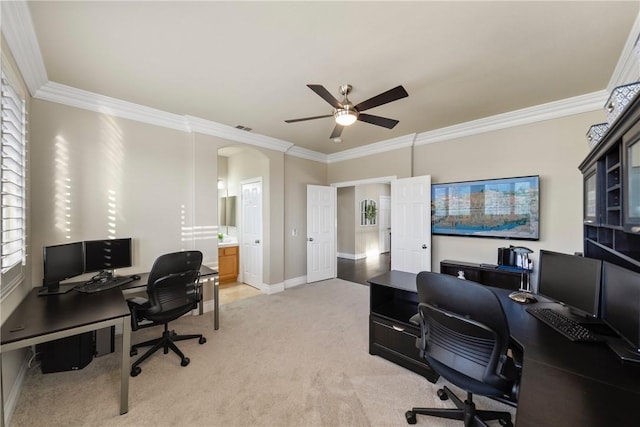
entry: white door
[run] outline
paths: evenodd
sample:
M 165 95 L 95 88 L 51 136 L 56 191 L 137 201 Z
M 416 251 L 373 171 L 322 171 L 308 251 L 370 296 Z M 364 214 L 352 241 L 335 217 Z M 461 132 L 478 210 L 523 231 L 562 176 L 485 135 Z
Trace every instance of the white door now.
M 336 229 L 337 225 L 336 212 L 337 192 L 335 187 L 308 185 L 307 190 L 307 282 L 314 282 L 337 277 L 337 256 L 336 247 L 337 233 Z
M 262 248 L 262 178 L 258 178 L 241 182 L 241 204 L 242 208 L 241 215 L 241 242 L 240 263 L 242 270 L 242 281 L 261 290 L 262 286 L 262 258 L 263 260 Z
M 379 225 L 380 241 L 379 245 L 380 249 L 380 253 L 384 253 L 389 252 L 391 248 L 390 245 L 391 219 L 390 196 L 380 196 L 379 205 Z
M 431 271 L 431 181 L 430 176 L 421 176 L 412 178 L 400 179 L 391 182 L 391 269 L 415 273 L 422 271 Z

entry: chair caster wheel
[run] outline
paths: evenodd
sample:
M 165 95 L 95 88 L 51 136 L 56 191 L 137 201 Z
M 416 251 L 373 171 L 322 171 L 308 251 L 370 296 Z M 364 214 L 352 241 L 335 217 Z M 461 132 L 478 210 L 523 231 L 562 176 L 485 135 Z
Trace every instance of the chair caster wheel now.
M 190 359 L 186 357 L 181 360 L 181 366 L 185 367 L 186 366 L 190 363 Z
M 205 341 L 207 341 L 205 337 L 201 337 L 198 342 L 200 343 L 198 344 L 203 344 L 207 342 Z
M 141 373 L 141 368 L 138 366 L 134 367 L 132 367 L 130 375 L 132 376 L 130 377 L 135 377 Z
M 405 413 L 405 417 L 408 424 L 416 424 L 416 422 L 417 422 L 415 413 L 412 411 L 408 411 Z
M 130 350 L 130 357 L 136 356 L 138 353 L 137 349 L 134 349 Z
M 448 395 L 446 393 L 444 389 L 441 389 L 437 390 L 437 395 L 440 399 L 440 400 L 444 401 L 448 399 Z
M 499 422 L 501 426 L 508 427 L 513 427 L 513 423 L 509 420 L 500 419 Z

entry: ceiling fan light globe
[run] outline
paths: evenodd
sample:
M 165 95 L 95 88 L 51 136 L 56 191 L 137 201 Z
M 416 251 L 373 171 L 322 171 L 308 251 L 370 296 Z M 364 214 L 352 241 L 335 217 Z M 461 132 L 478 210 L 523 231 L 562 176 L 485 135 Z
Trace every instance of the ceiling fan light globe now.
M 357 111 L 349 109 L 336 109 L 334 113 L 334 117 L 337 124 L 343 126 L 348 126 L 354 123 L 358 119 L 358 115 Z

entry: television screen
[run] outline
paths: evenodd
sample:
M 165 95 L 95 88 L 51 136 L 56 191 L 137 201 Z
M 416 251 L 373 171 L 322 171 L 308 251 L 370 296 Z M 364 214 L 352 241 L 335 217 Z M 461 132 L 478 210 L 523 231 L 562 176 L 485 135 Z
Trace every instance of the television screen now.
M 534 176 L 519 177 L 437 184 L 432 184 L 432 234 L 531 240 L 539 240 L 539 176 Z
M 119 268 L 131 267 L 132 263 L 131 246 L 131 238 L 124 238 L 120 239 L 113 239 L 89 241 L 84 241 L 85 249 L 85 272 L 110 271 Z

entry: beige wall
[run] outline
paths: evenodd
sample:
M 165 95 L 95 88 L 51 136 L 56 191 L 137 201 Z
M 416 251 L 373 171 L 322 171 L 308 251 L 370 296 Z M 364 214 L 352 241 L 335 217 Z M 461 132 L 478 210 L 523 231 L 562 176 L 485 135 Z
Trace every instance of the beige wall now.
M 285 285 L 288 280 L 304 279 L 306 275 L 307 220 L 306 213 L 307 185 L 327 185 L 327 168 L 325 164 L 286 155 L 284 159 L 284 273 Z
M 337 250 L 338 254 L 347 259 L 356 259 L 356 239 L 355 235 L 357 223 L 355 186 L 337 188 Z
M 399 178 L 411 177 L 411 148 L 408 147 L 377 154 L 370 155 L 354 159 L 331 163 L 328 166 L 328 177 L 329 183 L 341 183 L 360 180 L 391 176 L 395 176 Z

